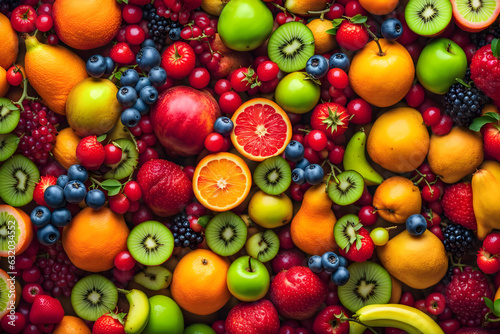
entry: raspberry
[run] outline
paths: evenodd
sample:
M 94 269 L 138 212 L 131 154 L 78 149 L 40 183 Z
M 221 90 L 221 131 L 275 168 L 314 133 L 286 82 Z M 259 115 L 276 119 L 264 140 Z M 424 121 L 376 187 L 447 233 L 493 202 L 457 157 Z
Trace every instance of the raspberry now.
M 477 87 L 483 91 L 487 96 L 494 100 L 500 100 L 500 60 L 494 56 L 490 45 L 486 45 L 478 50 L 473 57 L 470 65 L 471 77 Z
M 445 188 L 441 202 L 444 211 L 444 215 L 453 222 L 471 230 L 477 230 L 477 225 L 473 209 L 472 194 L 472 188 L 470 183 L 463 182 L 452 185 Z

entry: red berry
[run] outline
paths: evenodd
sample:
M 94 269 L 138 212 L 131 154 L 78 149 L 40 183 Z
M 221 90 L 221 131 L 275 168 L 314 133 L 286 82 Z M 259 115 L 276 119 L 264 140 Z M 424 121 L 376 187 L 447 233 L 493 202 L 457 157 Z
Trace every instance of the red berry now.
M 426 126 L 432 126 L 436 125 L 440 122 L 441 118 L 441 113 L 438 107 L 428 107 L 422 114 L 423 120 Z
M 366 124 L 371 122 L 372 118 L 372 108 L 370 104 L 360 97 L 356 99 L 352 100 L 347 104 L 347 110 L 348 114 L 352 115 L 350 122 L 357 124 Z
M 25 282 L 29 283 L 33 283 L 37 281 L 41 277 L 41 273 L 39 269 L 36 265 L 33 265 L 33 266 L 27 269 L 24 269 L 22 272 L 22 278 Z
M 112 143 L 111 143 L 104 146 L 105 154 L 105 158 L 104 163 L 109 164 L 116 164 L 120 162 L 122 157 L 122 149 L 116 146 Z
M 46 15 L 52 16 L 53 5 L 48 3 L 46 3 L 40 5 L 37 10 L 37 15 L 48 14 Z
M 221 95 L 226 92 L 229 92 L 231 89 L 230 81 L 225 79 L 220 79 L 215 83 L 214 88 L 216 94 Z
M 349 82 L 348 77 L 348 76 L 345 71 L 339 68 L 331 68 L 327 74 L 327 79 L 330 84 L 335 88 L 339 89 L 343 89 L 347 87 Z
M 189 224 L 190 224 L 190 228 L 195 232 L 200 232 L 204 229 L 203 228 L 199 223 L 198 225 L 198 216 L 193 216 L 191 215 L 187 217 Z
M 17 86 L 21 84 L 23 79 L 23 78 L 22 74 L 20 70 L 17 70 L 16 66 L 12 66 L 7 70 L 6 79 L 10 86 Z
M 368 13 L 360 4 L 358 0 L 351 0 L 345 4 L 345 16 L 352 17 L 356 15 L 360 15 L 364 16 L 368 15 Z
M 77 146 L 76 151 L 76 155 L 79 160 L 84 167 L 90 170 L 95 170 L 99 168 L 103 163 L 105 159 L 105 151 L 103 145 L 97 141 L 97 136 L 87 136 L 89 137 L 82 138 Z
M 110 197 L 108 203 L 111 210 L 116 213 L 120 214 L 124 214 L 128 211 L 130 206 L 130 202 L 129 200 L 122 192 L 118 194 Z
M 59 43 L 59 39 L 56 34 L 51 34 L 47 36 L 47 43 L 51 45 L 57 45 Z
M 473 200 L 472 187 L 470 183 L 461 182 L 463 183 L 457 183 L 446 187 L 440 203 L 443 205 L 444 215 L 454 223 L 464 226 L 464 227 L 475 231 L 477 229 L 477 225 L 473 205 Z
M 295 184 L 293 184 L 290 188 L 290 194 L 293 200 L 300 202 L 302 201 L 304 196 L 305 192 L 306 191 L 301 188 L 301 185 Z
M 406 305 L 412 307 L 414 306 L 415 302 L 414 298 L 411 292 L 404 292 L 401 297 L 399 303 L 403 305 Z
M 437 315 L 441 314 L 444 310 L 446 305 L 445 298 L 445 296 L 441 293 L 439 293 L 435 292 L 428 295 L 425 300 L 425 305 L 428 312 L 433 315 Z
M 232 114 L 241 106 L 242 102 L 242 100 L 238 93 L 237 93 L 233 91 L 229 91 L 222 94 L 219 99 L 219 105 L 222 112 L 223 113 L 228 114 Z
M 128 181 L 124 187 L 123 192 L 128 199 L 132 201 L 138 201 L 142 196 L 142 191 L 140 187 L 138 182 L 134 181 Z
M 133 213 L 132 217 L 132 221 L 134 225 L 137 225 L 145 221 L 151 220 L 153 217 L 153 215 L 151 211 L 146 205 L 142 204 L 141 203 L 139 209 L 135 212 Z
M 46 14 L 41 14 L 43 15 L 38 16 L 36 20 L 36 27 L 39 31 L 44 32 L 46 32 L 50 30 L 53 26 L 53 21 L 52 17 Z
M 189 215 L 201 216 L 205 214 L 206 210 L 206 208 L 201 204 L 197 202 L 191 202 L 186 208 L 186 214 Z
M 195 68 L 190 74 L 188 78 L 189 82 L 190 85 L 194 88 L 198 89 L 202 89 L 206 87 L 209 84 L 210 80 L 210 75 L 207 69 L 200 67 L 199 68 Z
M 423 103 L 425 96 L 425 91 L 423 87 L 419 84 L 417 83 L 413 85 L 412 85 L 409 91 L 405 97 L 405 99 L 407 103 L 410 107 L 416 108 L 421 104 Z
M 438 322 L 438 324 L 441 328 L 445 334 L 453 334 L 457 332 L 460 328 L 460 322 L 456 319 L 449 319 L 447 320 L 446 320 Z
M 500 253 L 500 232 L 490 232 L 486 237 L 483 242 L 483 246 L 486 251 L 494 255 L 499 255 Z
M 327 138 L 325 133 L 319 130 L 312 130 L 306 135 L 309 146 L 316 151 L 320 151 L 324 149 L 325 149 L 327 142 Z
M 224 139 L 222 135 L 218 133 L 214 132 L 213 132 L 206 137 L 205 142 L 205 147 L 208 151 L 213 152 L 220 152 L 222 149 L 224 145 Z
M 441 193 L 439 187 L 433 184 L 434 185 L 425 185 L 422 189 L 421 195 L 424 200 L 428 202 L 431 202 L 439 200 Z
M 362 48 L 368 43 L 369 37 L 365 27 L 361 24 L 356 24 L 349 21 L 348 20 L 344 20 L 337 31 L 336 38 L 338 45 L 343 48 L 354 51 L 358 50 Z
M 123 18 L 126 23 L 131 24 L 138 23 L 141 21 L 143 13 L 141 7 L 135 5 L 129 4 L 127 4 L 123 9 Z
M 133 45 L 139 45 L 144 41 L 146 37 L 145 32 L 140 25 L 130 25 L 126 27 L 126 41 Z
M 148 146 L 145 141 L 141 140 L 137 140 L 136 142 L 137 142 L 138 153 L 140 154 L 144 153 L 146 149 Z
M 130 48 L 128 44 L 123 42 L 119 42 L 112 47 L 110 51 L 110 58 L 115 62 L 120 64 L 127 65 L 131 63 L 135 60 L 135 55 Z
M 155 134 L 144 134 L 140 136 L 139 139 L 145 142 L 148 147 L 151 147 L 155 145 L 157 141 L 157 136 L 156 138 Z
M 369 205 L 365 206 L 363 206 L 358 213 L 358 217 L 360 221 L 363 226 L 369 226 L 374 225 L 377 221 L 378 217 L 378 213 L 373 206 Z
M 440 116 L 441 117 L 438 123 L 432 126 L 431 127 L 432 132 L 437 135 L 444 135 L 449 133 L 450 132 L 453 125 L 453 119 L 449 116 L 445 114 Z
M 12 12 L 10 19 L 12 28 L 18 32 L 24 33 L 28 33 L 33 32 L 36 28 L 36 22 L 37 16 L 36 12 L 32 6 L 26 5 L 22 5 L 15 8 Z
M 157 159 L 159 158 L 159 155 L 157 151 L 151 147 L 146 147 L 146 148 L 142 154 L 140 154 L 139 159 L 139 164 L 141 165 L 150 160 Z
M 25 317 L 22 313 L 13 311 L 13 313 L 9 313 L 2 317 L 0 323 L 1 327 L 5 332 L 3 333 L 13 334 L 20 333 L 25 329 L 27 322 Z
M 44 291 L 41 285 L 37 283 L 29 283 L 25 285 L 24 286 L 22 290 L 22 296 L 25 301 L 31 304 L 32 304 L 34 300 L 37 295 L 43 295 Z
M 250 68 L 237 68 L 232 74 L 230 80 L 232 88 L 236 91 L 239 92 L 247 91 L 250 88 L 256 77 L 256 74 L 254 70 Z
M 265 61 L 258 65 L 257 70 L 257 74 L 258 78 L 262 81 L 269 81 L 277 77 L 277 76 L 279 72 L 279 68 L 277 64 L 269 60 Z
M 150 118 L 149 115 L 143 115 L 138 123 L 138 125 L 143 133 L 148 134 L 150 134 L 154 132 L 154 129 Z
M 133 269 L 136 263 L 136 261 L 132 256 L 129 251 L 121 251 L 115 256 L 114 261 L 114 266 L 119 270 L 123 271 L 127 271 Z
M 343 161 L 345 150 L 346 149 L 342 146 L 336 145 L 335 146 L 329 153 L 328 158 L 330 162 L 337 165 L 342 163 Z
M 332 20 L 341 18 L 344 14 L 345 10 L 345 8 L 342 4 L 335 2 L 329 9 L 329 11 L 325 14 L 325 18 L 329 19 L 327 20 Z

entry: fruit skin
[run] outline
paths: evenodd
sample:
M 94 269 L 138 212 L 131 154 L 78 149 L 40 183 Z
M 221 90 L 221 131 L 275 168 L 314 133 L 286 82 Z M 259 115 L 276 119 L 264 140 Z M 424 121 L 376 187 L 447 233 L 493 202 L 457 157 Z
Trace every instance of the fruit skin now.
M 328 20 L 314 19 L 308 23 L 307 26 L 312 32 L 314 36 L 315 55 L 321 55 L 327 53 L 334 49 L 337 45 L 335 38 L 335 36 L 325 32 L 333 27 L 332 21 Z
M 384 15 L 388 14 L 394 10 L 397 6 L 400 0 L 359 0 L 360 5 L 367 11 L 372 14 L 377 15 Z
M 10 21 L 4 14 L 0 13 L 0 34 L 2 37 L 2 49 L 0 53 L 0 67 L 7 69 L 14 63 L 17 58 L 18 50 L 18 38 L 16 33 L 12 27 Z
M 498 76 L 500 72 L 500 65 L 498 59 L 494 56 L 490 45 L 485 45 L 476 52 L 473 57 L 470 65 L 471 79 L 474 81 L 475 85 L 489 97 L 495 101 L 500 100 L 500 80 Z
M 227 334 L 236 334 L 240 333 L 255 334 L 270 334 L 277 333 L 280 327 L 280 322 L 277 311 L 272 303 L 266 299 L 262 299 L 258 301 L 250 303 L 245 303 L 245 302 L 238 304 L 231 309 L 225 321 L 225 330 Z
M 101 143 L 97 139 L 96 135 L 92 135 L 81 139 L 76 149 L 76 156 L 81 163 L 81 165 L 87 169 L 91 170 L 95 170 L 99 168 L 103 163 L 105 159 L 105 152 L 103 147 Z
M 499 190 L 500 182 L 489 169 L 480 169 L 473 174 L 471 185 L 472 185 L 472 196 L 474 212 L 477 224 L 477 237 L 482 240 L 494 229 L 500 228 L 500 222 L 498 217 L 500 217 L 500 207 L 496 204 L 500 198 Z
M 65 315 L 63 319 L 60 323 L 56 325 L 54 329 L 53 334 L 65 334 L 70 332 L 74 333 L 83 334 L 92 334 L 89 328 L 81 318 L 73 316 Z
M 208 93 L 185 86 L 175 86 L 160 94 L 157 102 L 150 111 L 155 134 L 160 142 L 169 154 L 188 156 L 199 154 L 204 147 L 204 141 L 207 135 L 213 132 L 213 125 L 216 119 L 221 116 L 220 110 L 218 105 L 214 98 Z
M 361 244 L 356 243 L 350 246 L 348 250 L 340 248 L 338 253 L 343 256 L 352 261 L 361 262 L 367 261 L 373 254 L 375 246 L 373 241 L 371 238 L 369 232 L 365 228 L 361 227 L 356 233 L 363 238 L 360 240 Z
M 289 197 L 284 193 L 277 195 L 269 195 L 260 190 L 259 189 L 252 197 L 248 205 L 248 212 L 252 221 L 261 226 L 267 228 L 276 228 L 287 224 L 291 221 L 293 214 L 293 204 Z
M 294 72 L 285 76 L 278 84 L 275 91 L 275 100 L 277 104 L 287 112 L 298 114 L 303 114 L 313 109 L 319 101 L 320 95 L 320 87 L 311 80 L 306 80 L 306 73 L 298 72 Z
M 477 264 L 479 269 L 486 274 L 494 274 L 499 271 L 500 271 L 500 258 L 496 256 L 493 255 L 485 250 L 484 251 L 484 247 L 482 247 L 478 250 L 477 255 Z
M 178 213 L 192 201 L 193 195 L 192 184 L 185 172 L 183 172 L 179 166 L 167 160 L 158 159 L 154 159 L 145 163 L 141 167 L 137 175 L 137 179 L 143 194 L 142 198 L 146 204 L 156 215 L 164 217 L 167 216 L 172 216 Z
M 339 46 L 345 49 L 355 51 L 362 49 L 367 43 L 369 39 L 369 36 L 366 29 L 368 29 L 363 25 L 354 23 L 349 20 L 344 20 L 340 25 L 336 33 L 336 40 Z
M 500 161 L 500 129 L 497 124 L 488 123 L 480 130 L 483 132 L 484 152 L 488 155 L 494 158 L 495 160 Z
M 457 26 L 462 30 L 473 33 L 476 33 L 481 31 L 492 25 L 500 13 L 500 4 L 496 1 L 496 6 L 491 16 L 486 20 L 481 21 L 477 22 L 466 21 L 460 13 L 457 4 L 457 0 L 450 0 L 452 6 L 454 21 Z
M 34 324 L 55 324 L 61 322 L 64 316 L 64 310 L 59 300 L 55 298 L 45 295 L 37 295 L 31 307 L 29 318 L 30 322 Z
M 97 319 L 92 328 L 92 334 L 122 334 L 126 333 L 124 329 L 123 320 L 123 314 L 108 313 L 103 315 Z
M 313 328 L 314 333 L 321 334 L 349 334 L 349 322 L 340 322 L 336 317 L 342 314 L 347 317 L 348 313 L 347 309 L 339 305 L 329 305 L 317 314 L 314 319 Z
M 162 55 L 161 67 L 166 71 L 168 77 L 179 80 L 184 78 L 190 74 L 195 67 L 195 63 L 196 57 L 194 51 L 190 45 L 184 42 L 175 42 L 166 49 Z
M 311 117 L 311 127 L 316 130 L 320 130 L 326 134 L 328 138 L 332 139 L 344 133 L 347 129 L 349 124 L 350 116 L 345 107 L 337 103 L 331 102 L 325 102 L 327 103 L 322 103 L 316 106 L 313 111 Z
M 29 215 L 19 208 L 15 208 L 12 206 L 5 204 L 0 204 L 0 212 L 5 212 L 10 215 L 14 216 L 18 223 L 20 233 L 15 232 L 18 238 L 19 238 L 14 250 L 17 256 L 22 253 L 28 248 L 32 241 L 34 236 L 34 230 Z M 4 249 L 0 249 L 0 257 L 8 257 L 10 252 L 12 255 L 12 249 L 8 245 L 8 241 L 4 247 Z
M 310 16 L 309 11 L 319 11 L 324 10 L 329 2 L 328 0 L 289 0 L 285 2 L 285 8 L 292 13 L 297 14 L 304 16 Z
M 44 199 L 44 193 L 46 188 L 51 185 L 55 185 L 57 181 L 57 178 L 51 175 L 47 175 L 45 176 L 41 176 L 40 181 L 36 184 L 33 195 L 33 198 L 38 205 L 47 206 L 47 205 Z
M 130 308 L 124 325 L 126 334 L 139 334 L 143 332 L 147 325 L 150 317 L 150 303 L 147 296 L 143 291 L 136 289 L 132 289 L 129 291 L 121 291 L 126 293 L 127 299 L 130 305 Z
M 499 255 L 500 253 L 500 232 L 492 232 L 487 235 L 483 242 L 483 246 L 484 250 L 494 255 Z
M 463 226 L 468 229 L 475 231 L 477 228 L 473 205 L 473 198 L 472 187 L 470 183 L 463 182 L 455 184 L 446 187 L 443 195 L 441 199 L 441 203 L 444 211 L 444 215 L 453 222 Z
M 81 138 L 77 136 L 73 129 L 68 127 L 59 131 L 56 137 L 56 139 L 52 153 L 55 159 L 60 165 L 66 169 L 69 169 L 71 165 L 80 164 L 80 160 L 76 156 L 75 152 Z
M 269 288 L 270 280 L 269 273 L 266 267 L 259 261 L 249 256 L 242 256 L 235 260 L 234 260 L 228 270 L 227 277 L 227 281 L 228 287 L 233 296 L 242 301 L 250 302 L 259 300 L 265 296 Z M 251 271 L 249 265 L 249 261 L 251 261 Z

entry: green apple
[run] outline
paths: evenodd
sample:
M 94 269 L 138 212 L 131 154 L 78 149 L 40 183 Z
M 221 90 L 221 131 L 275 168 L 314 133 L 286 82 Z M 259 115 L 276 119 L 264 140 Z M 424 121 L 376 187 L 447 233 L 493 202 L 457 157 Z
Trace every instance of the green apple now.
M 183 314 L 180 308 L 174 300 L 164 295 L 157 295 L 149 298 L 150 308 L 151 309 L 148 323 L 142 334 L 163 334 L 167 333 L 172 334 L 183 334 L 184 328 L 184 321 Z
M 120 116 L 122 109 L 116 98 L 118 90 L 116 86 L 109 80 L 105 79 L 87 78 L 74 86 L 68 96 L 66 104 L 66 116 L 68 123 L 78 136 L 83 137 L 91 135 L 99 136 L 111 130 L 117 122 Z
M 185 328 L 184 333 L 185 334 L 216 334 L 216 332 L 209 326 L 205 324 L 199 323 L 195 323 Z
M 265 265 L 256 259 L 249 256 L 241 256 L 234 261 L 229 267 L 227 275 L 227 284 L 229 290 L 233 296 L 240 300 L 248 302 L 259 300 L 265 296 L 269 288 L 270 282 L 270 275 Z
M 251 220 L 257 224 L 266 228 L 274 228 L 282 226 L 290 222 L 293 214 L 293 204 L 289 197 L 283 193 L 279 195 L 269 195 L 260 190 L 252 196 L 248 206 L 248 212 Z
M 238 51 L 248 51 L 256 49 L 265 42 L 272 32 L 274 22 L 272 13 L 261 0 L 231 0 L 224 7 L 219 17 L 218 24 L 218 32 L 223 43 L 229 48 Z
M 436 94 L 445 94 L 453 84 L 457 83 L 456 78 L 462 79 L 466 73 L 467 63 L 467 59 L 465 53 L 459 45 L 449 39 L 443 38 L 439 38 L 429 43 L 422 51 L 419 57 L 416 68 L 417 78 L 424 88 Z
M 302 72 L 293 72 L 284 77 L 278 84 L 275 91 L 275 100 L 278 105 L 284 109 L 284 111 L 297 114 L 302 114 L 310 111 L 316 106 L 320 98 L 320 86 L 316 84 L 313 80 L 310 80 L 307 74 Z

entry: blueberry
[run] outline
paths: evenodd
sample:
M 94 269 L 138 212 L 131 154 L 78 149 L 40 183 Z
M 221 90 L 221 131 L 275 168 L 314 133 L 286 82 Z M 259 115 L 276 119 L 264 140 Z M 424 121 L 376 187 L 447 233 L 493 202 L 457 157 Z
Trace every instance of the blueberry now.
M 150 70 L 148 74 L 148 78 L 151 83 L 153 87 L 159 87 L 166 83 L 167 76 L 166 71 L 162 68 L 159 66 L 155 66 Z
M 69 179 L 68 175 L 61 175 L 57 178 L 57 182 L 56 183 L 59 187 L 64 188 L 69 181 Z
M 141 115 L 138 110 L 131 108 L 127 108 L 129 109 L 124 110 L 121 115 L 121 120 L 122 124 L 128 127 L 133 127 L 138 124 L 141 118 Z
M 348 262 L 346 258 L 342 256 L 338 256 L 339 260 L 339 266 L 342 267 L 346 267 L 348 266 Z
M 106 64 L 106 69 L 104 74 L 110 75 L 113 71 L 115 67 L 115 62 L 109 57 L 104 57 Z
M 305 170 L 305 168 L 309 166 L 310 164 L 310 163 L 307 159 L 303 158 L 301 159 L 296 163 L 295 167 L 298 168 Z
M 332 282 L 337 286 L 341 286 L 345 285 L 349 281 L 350 275 L 349 271 L 344 267 L 339 267 L 336 271 L 332 273 L 331 278 Z
M 69 180 L 77 180 L 83 183 L 87 181 L 88 177 L 88 173 L 86 169 L 81 165 L 76 164 L 69 167 L 67 176 Z
M 289 161 L 296 162 L 300 161 L 303 158 L 305 149 L 303 145 L 300 142 L 293 140 L 288 143 L 285 149 L 285 156 Z
M 87 192 L 86 190 L 86 186 L 81 182 L 77 180 L 72 180 L 63 188 L 65 199 L 66 197 L 66 201 L 73 204 L 77 204 L 84 200 Z
M 120 80 L 121 86 L 128 86 L 135 87 L 140 78 L 139 73 L 134 69 L 126 69 L 122 74 Z
M 322 182 L 324 176 L 324 172 L 321 166 L 317 164 L 310 164 L 310 165 L 306 167 L 304 171 L 305 177 L 306 182 L 307 182 L 312 185 L 316 185 Z
M 149 72 L 152 68 L 156 66 L 160 66 L 161 62 L 161 56 L 158 50 L 154 47 L 144 47 L 140 49 L 136 56 L 136 61 L 140 69 L 144 71 Z
M 85 202 L 87 206 L 93 209 L 98 209 L 102 207 L 105 203 L 106 199 L 104 193 L 99 189 L 91 189 L 87 194 L 85 198 Z
M 52 185 L 48 187 L 47 187 L 44 193 L 44 199 L 46 203 L 49 207 L 56 208 L 64 207 L 66 204 L 63 188 L 57 185 Z
M 106 61 L 103 56 L 99 55 L 92 55 L 87 61 L 86 66 L 86 70 L 89 75 L 93 77 L 98 78 L 102 76 L 106 71 L 107 66 Z
M 146 39 L 146 41 L 145 39 L 141 45 L 142 48 L 147 47 L 156 47 L 156 46 L 155 42 L 151 39 Z
M 331 273 L 335 271 L 339 268 L 340 262 L 338 257 L 336 253 L 330 252 L 326 252 L 321 257 L 323 269 Z
M 317 255 L 314 255 L 310 257 L 308 261 L 308 266 L 311 271 L 315 273 L 319 273 L 323 271 L 322 263 L 322 259 L 321 257 Z
M 425 218 L 420 214 L 414 214 L 407 218 L 406 223 L 406 228 L 410 234 L 417 236 L 418 236 L 424 233 L 427 228 L 427 223 Z
M 40 243 L 44 245 L 49 246 L 54 244 L 58 241 L 60 237 L 60 233 L 58 229 L 58 228 L 51 224 L 49 224 L 37 230 L 37 238 Z
M 329 62 L 329 67 L 332 68 L 339 68 L 343 70 L 347 73 L 349 69 L 350 65 L 350 61 L 348 57 L 343 53 L 335 53 L 330 57 Z
M 394 18 L 389 18 L 382 23 L 381 28 L 381 33 L 384 38 L 388 40 L 395 40 L 399 38 L 403 33 L 403 27 L 401 23 L 398 19 Z
M 292 181 L 295 183 L 301 185 L 305 183 L 306 182 L 305 177 L 305 173 L 303 169 L 299 168 L 296 168 L 292 170 L 292 175 L 291 173 Z
M 220 116 L 222 117 L 217 118 L 214 124 L 214 131 L 224 136 L 228 136 L 231 132 L 233 128 L 234 125 L 230 118 L 229 118 L 225 116 Z
M 305 69 L 307 73 L 308 74 L 314 79 L 319 79 L 326 75 L 327 71 L 328 73 L 329 67 L 328 62 L 326 58 L 320 55 L 314 55 L 308 59 Z
M 53 211 L 51 217 L 51 224 L 52 224 L 58 227 L 62 227 L 66 226 L 71 222 L 72 216 L 70 211 L 66 208 L 58 208 Z
M 135 109 L 140 112 L 141 116 L 142 115 L 146 114 L 149 110 L 150 106 L 143 101 L 143 100 L 139 98 L 136 102 L 131 108 Z
M 116 97 L 118 101 L 121 105 L 127 106 L 131 106 L 135 103 L 138 98 L 138 96 L 137 92 L 133 87 L 129 86 L 122 86 L 117 93 Z
M 145 86 L 140 92 L 140 99 L 144 101 L 145 103 L 150 105 L 157 101 L 158 97 L 158 91 L 152 86 Z
M 135 86 L 136 93 L 137 92 L 141 93 L 140 92 L 143 88 L 147 86 L 151 86 L 151 83 L 148 78 L 144 77 L 141 77 Z
M 37 227 L 42 227 L 49 223 L 50 222 L 51 214 L 50 210 L 45 206 L 36 206 L 32 211 L 30 215 L 31 222 Z
M 171 40 L 176 41 L 180 39 L 181 28 L 179 27 L 178 27 L 171 29 L 169 32 L 169 36 Z

